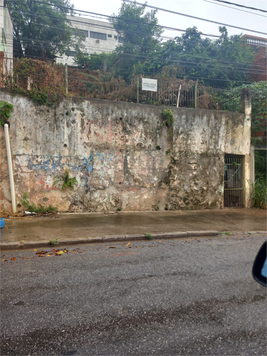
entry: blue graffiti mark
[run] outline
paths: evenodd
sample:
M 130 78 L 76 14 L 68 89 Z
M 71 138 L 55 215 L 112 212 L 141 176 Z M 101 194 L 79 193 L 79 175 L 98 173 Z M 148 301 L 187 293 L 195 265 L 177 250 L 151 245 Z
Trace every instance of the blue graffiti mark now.
M 90 172 L 92 172 L 93 168 L 92 167 L 92 158 L 90 155 L 89 160 L 89 161 L 85 158 L 82 159 L 83 165 L 81 165 L 79 166 L 79 170 L 84 170 L 82 169 L 84 165 L 86 169 L 86 170 Z
M 81 172 L 86 172 L 86 171 L 91 173 L 93 170 L 93 155 L 88 158 L 89 159 L 70 156 L 69 161 L 62 163 L 62 156 L 58 155 L 54 158 L 53 156 L 46 155 L 38 157 L 34 155 L 26 154 L 27 165 L 28 169 L 37 171 L 39 170 L 48 171 L 53 170 L 60 171 L 61 166 L 68 167 L 70 169 Z M 74 161 L 73 164 L 70 162 Z
M 50 168 L 48 167 L 49 163 L 50 162 L 46 161 L 44 162 L 43 163 L 42 169 L 44 170 L 48 170 Z
M 61 167 L 61 163 L 62 155 L 61 157 L 58 153 L 57 158 L 58 156 L 58 166 Z

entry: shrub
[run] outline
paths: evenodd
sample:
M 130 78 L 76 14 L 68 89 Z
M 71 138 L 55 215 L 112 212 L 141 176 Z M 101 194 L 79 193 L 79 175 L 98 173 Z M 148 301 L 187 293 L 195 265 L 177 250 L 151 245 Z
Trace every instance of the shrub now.
M 267 192 L 266 181 L 263 179 L 257 179 L 253 185 L 252 183 L 252 192 L 251 197 L 253 204 L 254 207 L 262 209 L 266 209 L 267 203 Z

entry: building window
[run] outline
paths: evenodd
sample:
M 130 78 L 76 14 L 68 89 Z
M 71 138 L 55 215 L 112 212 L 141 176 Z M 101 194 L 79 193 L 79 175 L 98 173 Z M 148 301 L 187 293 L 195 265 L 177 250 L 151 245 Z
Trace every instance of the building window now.
M 118 37 L 115 35 L 114 34 L 114 38 L 116 41 Z
M 262 41 L 255 39 L 247 38 L 247 44 L 254 46 L 261 47 L 267 47 L 267 42 Z
M 112 38 L 112 35 L 110 34 L 107 35 L 109 36 L 107 37 Z
M 66 56 L 70 57 L 74 57 L 75 56 L 77 52 L 75 51 L 69 51 L 65 52 Z
M 74 35 L 78 34 L 82 34 L 86 37 L 88 37 L 88 32 L 89 31 L 80 29 L 74 28 L 72 28 L 72 34 Z
M 101 40 L 107 40 L 107 35 L 103 33 L 96 32 L 90 31 L 90 38 L 93 38 Z

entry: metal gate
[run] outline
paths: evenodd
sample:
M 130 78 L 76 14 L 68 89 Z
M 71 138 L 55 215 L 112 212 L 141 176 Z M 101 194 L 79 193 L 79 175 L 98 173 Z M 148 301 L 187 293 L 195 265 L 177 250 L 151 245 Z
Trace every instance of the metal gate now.
M 226 154 L 225 157 L 224 185 L 224 207 L 244 207 L 243 200 L 243 175 L 242 156 L 232 155 Z

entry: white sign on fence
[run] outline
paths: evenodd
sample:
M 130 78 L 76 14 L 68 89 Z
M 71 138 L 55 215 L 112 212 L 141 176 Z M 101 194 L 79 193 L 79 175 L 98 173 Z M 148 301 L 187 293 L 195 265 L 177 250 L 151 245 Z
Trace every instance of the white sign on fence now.
M 149 91 L 157 92 L 157 79 L 154 79 L 142 78 L 142 90 Z

